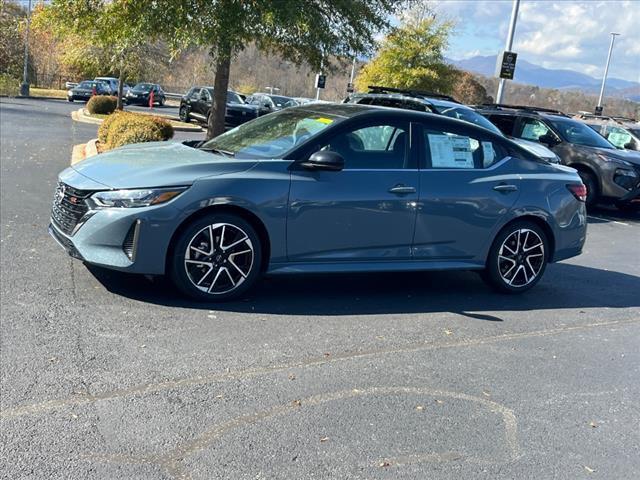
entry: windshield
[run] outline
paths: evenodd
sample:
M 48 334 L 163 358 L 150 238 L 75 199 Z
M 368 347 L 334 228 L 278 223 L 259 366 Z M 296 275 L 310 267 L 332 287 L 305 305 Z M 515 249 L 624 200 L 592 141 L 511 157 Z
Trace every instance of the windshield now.
M 577 145 L 610 149 L 616 148 L 603 137 L 591 128 L 581 122 L 569 119 L 548 118 L 548 120 L 555 128 L 559 133 L 562 138 L 566 141 Z
M 77 86 L 80 88 L 91 89 L 95 87 L 97 88 L 99 86 L 104 86 L 104 82 L 88 81 L 83 81 Z
M 291 106 L 286 104 L 292 100 L 292 99 L 288 97 L 279 96 L 271 95 L 270 97 L 277 107 L 289 106 Z
M 150 91 L 153 87 L 154 86 L 153 84 L 145 83 L 138 83 L 133 89 L 137 91 L 140 91 L 145 92 Z
M 228 93 L 227 91 L 227 103 L 234 104 L 243 104 L 244 102 L 239 95 L 234 92 L 229 91 Z
M 344 117 L 327 113 L 318 113 L 303 109 L 285 110 L 264 116 L 241 125 L 203 144 L 201 148 L 207 150 L 216 150 L 231 154 L 238 158 L 282 158 L 292 148 L 318 133 L 334 123 L 341 121 Z
M 444 107 L 436 105 L 432 106 L 441 114 L 453 118 L 469 122 L 487 129 L 502 136 L 504 136 L 502 132 L 496 126 L 483 116 L 471 109 L 462 107 Z

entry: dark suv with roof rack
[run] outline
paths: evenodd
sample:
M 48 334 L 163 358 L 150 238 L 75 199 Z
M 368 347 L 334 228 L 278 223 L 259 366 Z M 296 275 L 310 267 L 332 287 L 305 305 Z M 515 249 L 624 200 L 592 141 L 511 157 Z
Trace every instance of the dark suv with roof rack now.
M 563 164 L 573 167 L 577 170 L 588 190 L 587 205 L 593 205 L 599 201 L 612 202 L 621 208 L 640 207 L 640 154 L 630 151 L 620 150 L 585 124 L 556 110 L 527 106 L 496 104 L 487 104 L 478 107 L 479 111 L 499 128 L 504 134 L 518 138 L 538 142 L 547 146 L 559 156 Z
M 438 114 L 472 123 L 498 134 L 502 134 L 498 128 L 472 108 L 457 101 L 453 97 L 442 94 L 410 89 L 402 89 L 378 86 L 369 86 L 369 93 L 353 93 L 345 99 L 342 103 L 354 103 L 420 111 Z M 538 143 L 509 137 L 510 139 L 538 157 L 552 163 L 560 163 L 559 158 L 549 149 Z

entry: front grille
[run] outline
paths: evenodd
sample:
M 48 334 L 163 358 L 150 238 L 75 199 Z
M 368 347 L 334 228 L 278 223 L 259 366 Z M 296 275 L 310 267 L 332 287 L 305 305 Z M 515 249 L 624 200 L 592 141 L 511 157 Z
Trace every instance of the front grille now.
M 60 230 L 67 235 L 72 235 L 75 228 L 88 211 L 88 207 L 85 201 L 94 191 L 78 190 L 59 181 L 55 191 L 52 208 L 52 219 Z

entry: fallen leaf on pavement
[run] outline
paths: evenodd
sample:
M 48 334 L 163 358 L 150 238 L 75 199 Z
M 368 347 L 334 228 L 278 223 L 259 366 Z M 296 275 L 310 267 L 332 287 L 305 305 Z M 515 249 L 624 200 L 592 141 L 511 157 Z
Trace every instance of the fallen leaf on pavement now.
M 321 439 L 320 437 L 320 442 L 324 442 L 328 441 L 329 437 L 322 437 Z
M 390 465 L 390 463 L 386 461 L 379 463 L 379 467 L 383 468 L 385 467 L 389 467 Z
M 420 411 L 424 409 L 425 408 L 421 405 L 417 405 L 419 406 L 416 406 L 416 410 Z
M 288 377 L 289 380 L 294 380 L 296 378 L 295 374 L 289 374 Z
M 301 406 L 301 401 L 299 400 L 295 400 L 291 403 L 296 407 Z
M 593 428 L 597 428 L 599 426 L 593 421 L 591 421 L 589 425 Z
M 452 335 L 453 332 L 451 330 L 445 329 L 444 332 L 447 335 Z
M 584 467 L 586 471 L 590 473 L 594 473 L 595 471 L 595 469 L 589 468 L 591 467 L 585 465 Z

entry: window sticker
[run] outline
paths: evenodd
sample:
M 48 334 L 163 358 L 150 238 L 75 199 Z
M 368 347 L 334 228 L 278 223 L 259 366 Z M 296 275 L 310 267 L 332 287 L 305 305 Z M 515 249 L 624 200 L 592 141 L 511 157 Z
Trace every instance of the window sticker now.
M 474 168 L 473 156 L 471 149 L 470 140 L 468 137 L 440 134 L 428 134 L 428 140 L 431 153 L 432 168 Z
M 494 163 L 496 155 L 492 142 L 486 142 L 482 141 L 483 159 L 483 167 L 486 168 L 490 166 Z
M 521 135 L 522 138 L 529 139 L 538 140 L 539 137 L 547 133 L 548 129 L 543 125 L 537 122 L 535 123 L 528 123 L 524 126 L 523 131 Z

